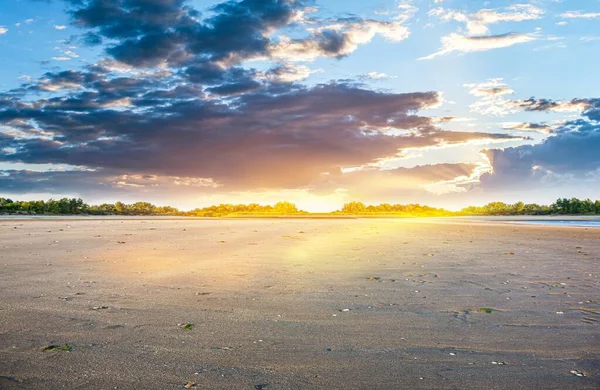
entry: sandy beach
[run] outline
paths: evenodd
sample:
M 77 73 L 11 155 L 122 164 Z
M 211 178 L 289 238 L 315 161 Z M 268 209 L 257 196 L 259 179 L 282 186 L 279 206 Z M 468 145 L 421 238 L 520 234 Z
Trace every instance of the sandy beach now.
M 365 219 L 333 220 L 68 220 L 0 220 L 0 389 L 539 389 L 600 389 L 600 229 L 418 220 Z

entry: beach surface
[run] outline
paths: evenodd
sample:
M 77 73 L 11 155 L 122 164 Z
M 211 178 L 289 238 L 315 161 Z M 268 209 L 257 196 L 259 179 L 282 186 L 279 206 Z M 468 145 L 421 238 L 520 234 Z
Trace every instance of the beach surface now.
M 368 219 L 120 220 L 58 219 L 32 220 L 0 219 L 0 389 L 514 389 L 600 389 L 600 229 L 437 220 Z

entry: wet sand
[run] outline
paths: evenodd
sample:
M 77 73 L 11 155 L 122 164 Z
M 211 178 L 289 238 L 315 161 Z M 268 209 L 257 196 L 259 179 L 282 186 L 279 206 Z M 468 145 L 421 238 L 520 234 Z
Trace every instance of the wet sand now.
M 294 389 L 600 389 L 600 229 L 437 221 L 357 219 L 348 220 L 0 220 L 0 389 Z

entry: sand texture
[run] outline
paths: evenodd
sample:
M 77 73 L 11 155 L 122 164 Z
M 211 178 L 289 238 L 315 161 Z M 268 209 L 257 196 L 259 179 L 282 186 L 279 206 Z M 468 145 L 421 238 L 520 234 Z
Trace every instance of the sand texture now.
M 0 389 L 398 389 L 600 389 L 600 229 L 548 227 L 520 225 L 364 219 L 344 220 L 0 220 Z

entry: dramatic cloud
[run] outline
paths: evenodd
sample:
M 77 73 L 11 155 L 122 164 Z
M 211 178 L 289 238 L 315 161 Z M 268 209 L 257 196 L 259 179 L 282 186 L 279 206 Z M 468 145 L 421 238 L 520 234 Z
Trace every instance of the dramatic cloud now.
M 435 92 L 400 94 L 376 92 L 344 84 L 322 85 L 312 88 L 288 84 L 275 84 L 242 94 L 227 102 L 205 98 L 201 91 L 189 85 L 169 86 L 168 81 L 128 77 L 108 77 L 98 73 L 63 72 L 55 74 L 46 74 L 41 82 L 28 87 L 44 90 L 67 87 L 84 88 L 67 96 L 39 100 L 24 105 L 18 104 L 0 111 L 0 123 L 31 135 L 7 137 L 0 142 L 0 147 L 13 151 L 2 155 L 1 160 L 12 162 L 66 164 L 142 174 L 212 178 L 227 189 L 270 188 L 293 188 L 305 186 L 324 172 L 339 171 L 342 167 L 359 165 L 398 154 L 402 148 L 466 142 L 475 139 L 511 138 L 505 135 L 441 131 L 433 127 L 429 118 L 415 115 L 415 111 L 439 105 L 441 97 Z M 228 83 L 207 90 L 212 94 L 232 94 L 239 79 L 236 85 Z M 404 135 L 388 135 L 388 129 L 411 129 L 412 133 Z M 46 133 L 43 137 L 35 136 L 41 129 Z
M 492 173 L 482 176 L 482 187 L 487 188 L 517 188 L 524 185 L 530 186 L 535 185 L 556 187 L 574 181 L 582 184 L 587 181 L 597 181 L 600 170 L 600 128 L 598 110 L 600 103 L 597 99 L 576 99 L 588 102 L 586 111 L 582 114 L 584 118 L 567 122 L 556 130 L 553 135 L 545 139 L 542 143 L 534 145 L 525 145 L 513 148 L 485 150 L 493 169 Z M 540 110 L 551 110 L 555 107 L 551 104 L 541 104 L 534 107 Z
M 164 63 L 175 65 L 180 65 L 198 56 L 216 61 L 237 61 L 267 54 L 269 35 L 277 29 L 292 23 L 302 12 L 304 8 L 303 2 L 287 0 L 278 1 L 274 0 L 260 1 L 255 0 L 229 1 L 214 5 L 211 10 L 213 15 L 202 20 L 200 13 L 186 4 L 185 0 L 166 0 L 162 1 L 130 0 L 107 1 L 103 0 L 88 0 L 73 10 L 72 15 L 77 25 L 91 29 L 96 36 L 119 41 L 108 48 L 107 52 L 117 60 L 134 66 L 149 67 Z M 74 5 L 82 3 L 73 0 Z
M 454 52 L 462 52 L 464 53 L 486 51 L 494 49 L 510 47 L 516 44 L 529 42 L 537 39 L 538 33 L 509 33 L 498 35 L 470 37 L 454 33 L 442 38 L 442 48 L 438 51 L 425 57 L 419 59 L 426 60 Z
M 596 126 L 582 126 L 576 131 L 561 132 L 555 136 L 550 137 L 540 144 L 536 145 L 528 145 L 500 150 L 496 149 L 485 151 L 493 165 L 493 174 L 482 177 L 483 186 L 498 186 L 518 187 L 524 184 L 531 185 L 538 182 L 547 182 L 550 186 L 561 180 L 575 178 L 581 179 L 600 168 L 600 156 L 597 151 L 600 146 L 600 128 Z
M 201 60 L 223 65 L 237 64 L 246 60 L 272 58 L 283 61 L 311 61 L 320 56 L 339 58 L 350 54 L 360 45 L 370 42 L 377 34 L 393 41 L 404 40 L 409 34 L 403 23 L 414 13 L 413 9 L 400 8 L 399 13 L 393 21 L 380 21 L 355 17 L 333 20 L 306 19 L 306 14 L 313 12 L 309 1 L 293 0 L 257 0 L 227 1 L 211 7 L 211 16 L 204 18 L 184 0 L 169 0 L 149 2 L 145 0 L 89 0 L 85 1 L 71 0 L 76 6 L 71 13 L 77 25 L 93 30 L 87 40 L 94 44 L 104 38 L 119 40 L 107 49 L 107 53 L 117 60 L 137 67 L 148 67 L 164 64 L 171 66 L 181 66 Z M 295 25 L 311 25 L 308 29 L 309 37 L 292 39 L 275 32 Z
M 0 174 L 0 186 L 5 193 L 74 193 L 97 197 L 106 194 L 151 194 L 165 197 L 176 194 L 225 194 L 255 192 L 296 191 L 309 194 L 345 194 L 372 199 L 411 194 L 415 197 L 465 191 L 485 177 L 488 183 L 510 175 L 511 164 L 561 173 L 561 165 L 551 163 L 548 150 L 581 142 L 595 143 L 593 128 L 600 115 L 600 104 L 592 98 L 557 101 L 542 99 L 518 99 L 501 78 L 464 86 L 478 100 L 470 110 L 486 115 L 501 115 L 526 111 L 581 112 L 586 119 L 552 125 L 524 122 L 507 122 L 498 134 L 491 134 L 474 123 L 466 124 L 473 132 L 459 128 L 468 118 L 454 117 L 440 91 L 397 93 L 392 68 L 372 66 L 387 72 L 367 72 L 364 67 L 332 74 L 333 81 L 316 84 L 313 74 L 338 65 L 338 61 L 373 41 L 397 43 L 406 40 L 417 8 L 404 4 L 373 18 L 348 14 L 334 16 L 316 8 L 312 0 L 228 0 L 213 4 L 200 14 L 192 0 L 65 0 L 75 35 L 56 43 L 51 69 L 38 78 L 21 78 L 19 87 L 0 93 L 0 162 L 6 167 L 26 166 L 37 170 L 4 169 Z M 465 24 L 467 30 L 443 37 L 441 50 L 422 59 L 428 59 L 453 52 L 468 53 L 512 46 L 538 39 L 540 33 L 489 35 L 488 25 L 539 19 L 544 12 L 536 6 L 521 4 L 498 10 L 485 9 L 469 14 L 437 8 L 431 15 Z M 511 142 L 511 146 L 529 138 L 516 131 L 533 131 L 551 135 L 543 144 L 504 150 L 488 150 L 482 158 L 474 145 Z M 439 151 L 451 147 L 470 149 L 464 161 L 441 151 L 438 158 L 408 161 L 415 150 Z M 537 157 L 517 161 L 521 151 Z M 66 26 L 47 24 L 43 27 L 63 30 Z M 372 90 L 367 87 L 373 84 L 391 89 Z M 79 47 L 83 44 L 100 46 L 90 50 Z M 94 64 L 90 52 L 101 57 Z M 340 81 L 349 74 L 362 75 Z M 385 61 L 385 55 L 372 61 Z M 591 165 L 581 171 L 589 174 Z

